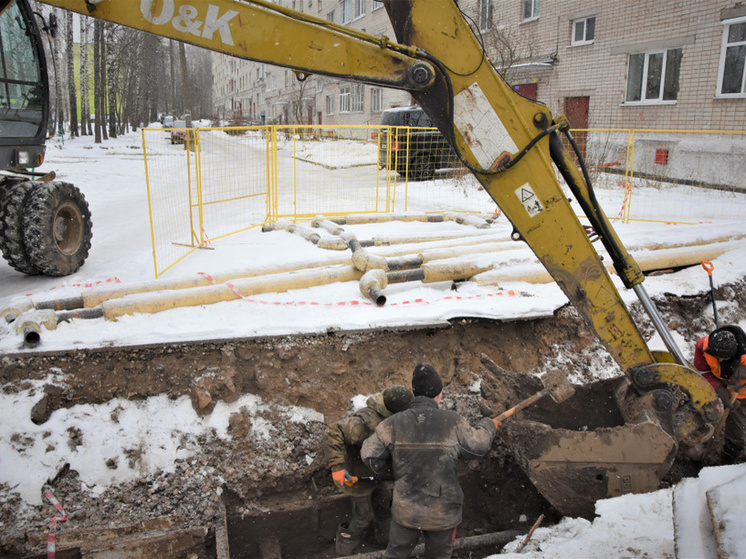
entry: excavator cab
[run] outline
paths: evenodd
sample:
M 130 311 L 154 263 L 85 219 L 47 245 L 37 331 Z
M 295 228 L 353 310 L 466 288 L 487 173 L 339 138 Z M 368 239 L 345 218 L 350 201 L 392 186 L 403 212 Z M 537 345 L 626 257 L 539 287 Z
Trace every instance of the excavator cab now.
M 49 86 L 46 62 L 41 35 L 34 20 L 35 16 L 26 2 L 14 2 L 4 7 L 0 21 L 0 166 L 3 170 L 14 169 L 25 169 L 37 167 L 43 162 L 49 114 Z
M 47 24 L 42 15 L 32 10 L 27 0 L 0 1 L 0 250 L 8 264 L 17 271 L 29 275 L 65 276 L 76 272 L 86 259 L 91 245 L 92 227 L 90 210 L 84 196 L 76 186 L 67 182 L 55 181 L 55 173 L 35 172 L 44 160 L 50 112 L 49 78 L 42 36 L 38 24 L 42 23 L 44 32 L 53 33 L 56 27 L 54 14 L 50 15 Z

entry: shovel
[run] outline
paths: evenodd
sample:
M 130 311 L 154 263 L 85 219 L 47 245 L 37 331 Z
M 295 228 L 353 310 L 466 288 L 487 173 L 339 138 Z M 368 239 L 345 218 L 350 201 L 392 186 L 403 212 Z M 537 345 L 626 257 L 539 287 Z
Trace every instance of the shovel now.
M 567 374 L 557 369 L 546 373 L 542 378 L 543 389 L 500 414 L 492 418 L 496 423 L 501 423 L 506 419 L 535 402 L 548 394 L 557 404 L 565 401 L 574 395 L 575 391 L 574 387 L 567 379 Z
M 712 263 L 708 261 L 702 261 L 701 265 L 708 274 L 709 278 L 710 288 L 712 303 L 714 318 L 716 328 L 719 328 L 717 310 L 715 298 L 715 292 L 714 288 L 712 275 L 714 267 Z

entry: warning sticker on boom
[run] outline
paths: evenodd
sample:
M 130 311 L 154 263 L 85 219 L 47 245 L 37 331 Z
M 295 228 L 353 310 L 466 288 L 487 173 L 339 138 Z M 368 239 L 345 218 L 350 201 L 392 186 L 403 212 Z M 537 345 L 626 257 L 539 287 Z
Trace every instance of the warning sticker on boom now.
M 517 153 L 518 149 L 500 118 L 476 82 L 456 95 L 454 99 L 454 124 L 473 153 L 482 168 L 490 168 L 497 159 L 509 154 Z
M 521 203 L 531 218 L 541 213 L 545 209 L 543 205 L 536 195 L 529 183 L 526 183 L 515 190 L 515 192 Z

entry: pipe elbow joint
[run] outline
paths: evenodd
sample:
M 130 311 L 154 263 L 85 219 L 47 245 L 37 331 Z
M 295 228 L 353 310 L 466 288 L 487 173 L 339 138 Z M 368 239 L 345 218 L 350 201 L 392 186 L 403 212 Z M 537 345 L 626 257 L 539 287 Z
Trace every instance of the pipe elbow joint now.
M 11 302 L 9 306 L 1 311 L 0 314 L 8 324 L 16 320 L 20 316 L 34 308 L 34 303 L 30 297 L 20 297 L 22 298 L 17 298 Z
M 352 263 L 360 272 L 367 273 L 368 271 L 375 270 L 388 271 L 388 264 L 385 258 L 375 255 L 371 255 L 368 251 L 360 249 L 352 253 Z
M 361 293 L 370 300 L 374 301 L 377 306 L 383 306 L 386 302 L 386 298 L 381 291 L 388 286 L 388 281 L 386 273 L 381 269 L 372 269 L 364 274 L 360 280 L 359 284 Z

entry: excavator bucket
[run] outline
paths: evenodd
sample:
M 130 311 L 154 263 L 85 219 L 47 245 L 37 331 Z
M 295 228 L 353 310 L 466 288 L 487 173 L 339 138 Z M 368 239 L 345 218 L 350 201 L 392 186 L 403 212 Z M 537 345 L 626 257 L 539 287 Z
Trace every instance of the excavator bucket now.
M 617 379 L 615 383 L 607 385 L 611 391 L 607 400 L 599 407 L 597 391 L 604 391 L 604 386 L 578 390 L 573 398 L 561 406 L 535 406 L 533 416 L 526 419 L 515 419 L 504 426 L 514 456 L 537 489 L 552 506 L 565 516 L 593 518 L 597 500 L 629 493 L 642 493 L 657 490 L 661 479 L 672 466 L 677 450 L 677 443 L 665 427 L 646 412 L 651 403 L 647 398 L 624 398 L 630 383 L 625 379 Z M 602 417 L 593 417 L 594 410 L 603 410 Z M 628 417 L 647 418 L 638 422 L 628 421 Z M 629 406 L 639 406 L 633 411 Z M 617 409 L 609 410 L 615 404 Z

